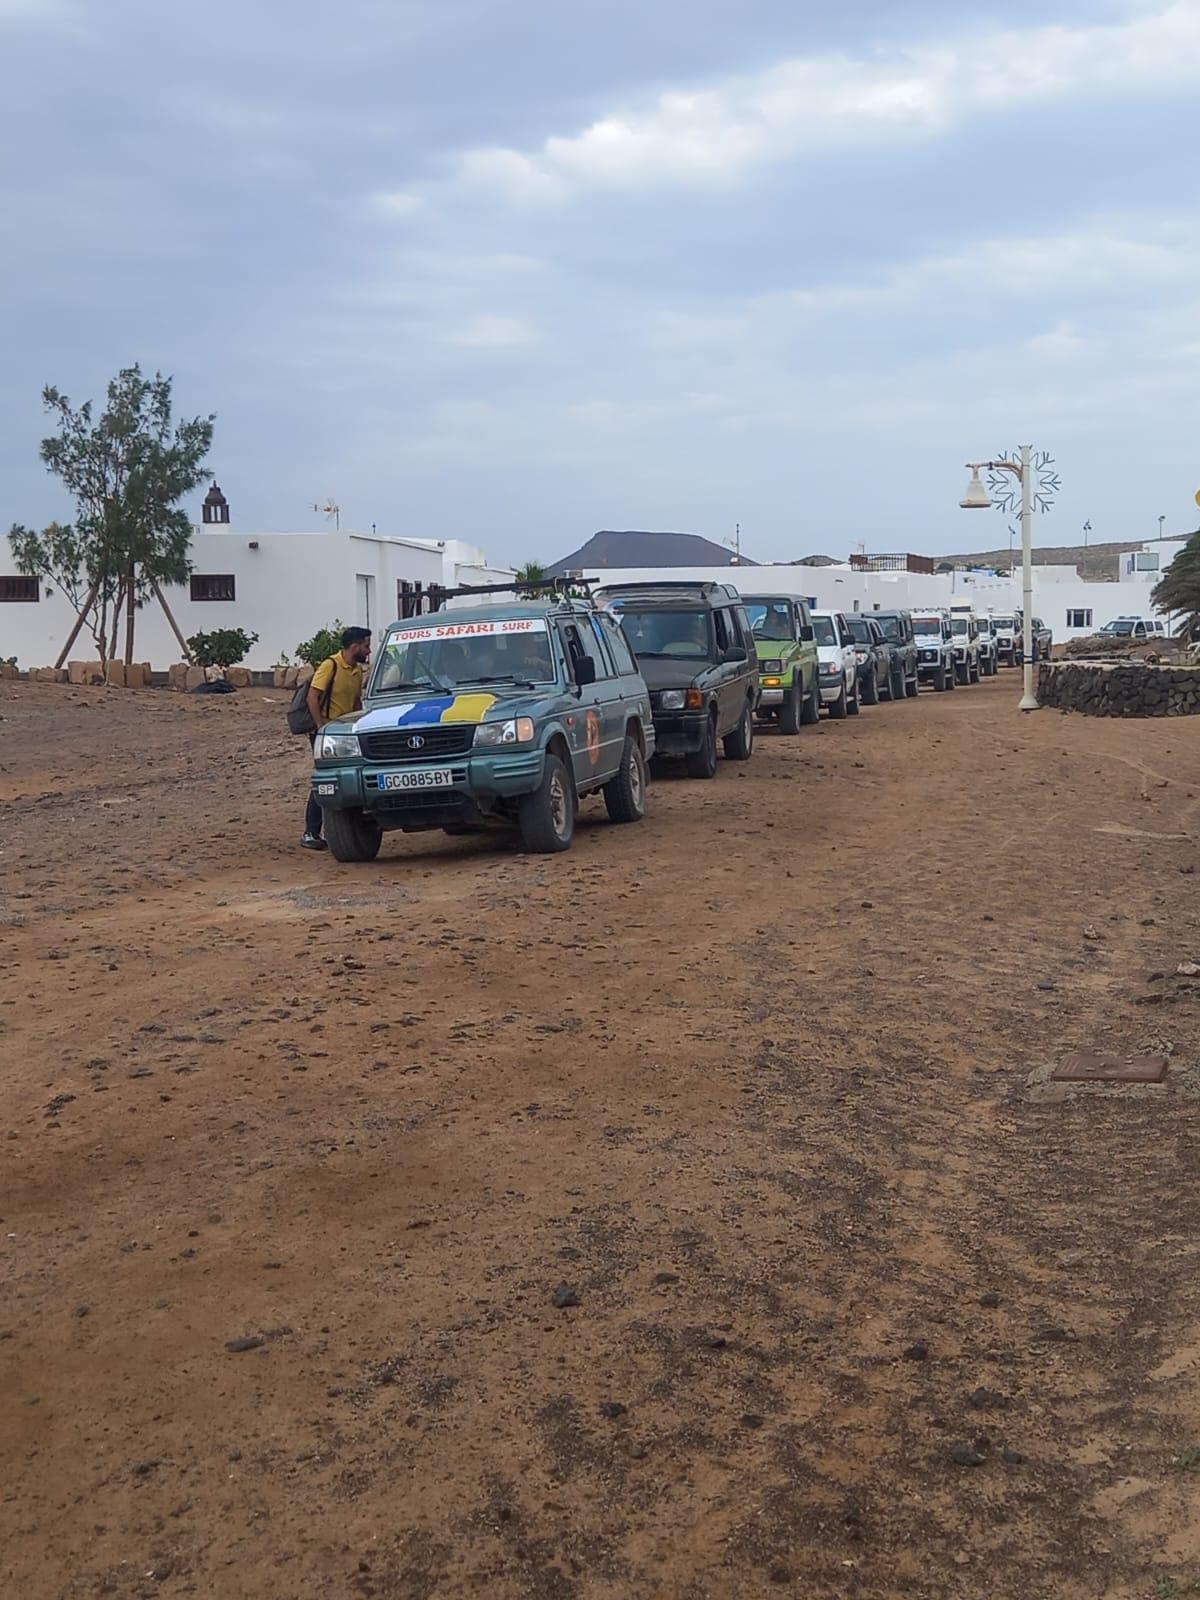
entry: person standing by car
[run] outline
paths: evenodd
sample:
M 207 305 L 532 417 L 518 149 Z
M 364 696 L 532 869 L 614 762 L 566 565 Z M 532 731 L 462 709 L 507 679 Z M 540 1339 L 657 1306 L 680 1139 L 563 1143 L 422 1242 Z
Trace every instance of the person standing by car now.
M 361 709 L 364 669 L 370 658 L 371 634 L 369 629 L 349 626 L 341 634 L 341 649 L 318 666 L 309 685 L 307 701 L 314 728 L 309 737 L 311 751 L 322 726 L 327 722 L 349 715 Z M 319 851 L 327 848 L 322 832 L 322 810 L 310 788 L 306 808 L 305 831 L 300 843 L 305 848 Z

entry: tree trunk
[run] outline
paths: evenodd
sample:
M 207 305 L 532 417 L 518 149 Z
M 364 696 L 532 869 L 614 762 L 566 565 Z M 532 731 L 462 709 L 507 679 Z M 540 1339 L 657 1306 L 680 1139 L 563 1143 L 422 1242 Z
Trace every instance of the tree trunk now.
M 125 592 L 125 584 L 123 579 L 118 587 L 118 591 L 114 601 L 112 621 L 112 629 L 108 649 L 107 660 L 115 660 L 116 656 L 121 607 L 121 603 Z
M 125 665 L 132 664 L 133 656 L 135 621 L 135 605 L 136 593 L 134 564 L 131 563 L 126 574 L 126 623 L 125 646 Z
M 83 606 L 77 616 L 76 621 L 55 663 L 55 668 L 59 670 L 63 666 L 74 643 L 83 626 L 87 613 L 95 601 L 97 586 L 93 585 L 89 591 Z
M 156 580 L 150 579 L 152 591 L 159 602 L 173 632 L 181 648 L 185 660 L 191 665 L 192 659 L 191 652 L 162 591 Z

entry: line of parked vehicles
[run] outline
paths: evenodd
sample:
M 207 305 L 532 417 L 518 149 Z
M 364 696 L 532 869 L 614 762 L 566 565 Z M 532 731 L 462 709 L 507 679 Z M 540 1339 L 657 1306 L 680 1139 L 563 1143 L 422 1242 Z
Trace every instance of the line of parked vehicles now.
M 456 591 L 440 612 L 398 621 L 388 628 L 367 684 L 362 711 L 326 725 L 316 737 L 312 789 L 323 811 L 326 840 L 338 861 L 372 861 L 388 830 L 470 833 L 498 824 L 518 827 L 526 848 L 545 853 L 570 847 L 580 800 L 601 793 L 611 819 L 624 824 L 642 819 L 651 761 L 680 760 L 690 778 L 713 779 L 720 749 L 728 761 L 750 760 L 757 728 L 769 722 L 789 736 L 827 716 L 837 721 L 859 713 L 861 706 L 914 698 L 923 682 L 942 692 L 977 682 L 1020 656 L 1021 616 L 980 617 L 966 604 L 926 611 L 893 610 L 851 614 L 810 608 L 801 597 L 765 590 L 744 595 L 726 582 L 653 581 L 644 583 L 535 585 L 516 601 L 505 586 Z M 1037 626 L 1034 654 L 1050 652 L 1049 632 Z

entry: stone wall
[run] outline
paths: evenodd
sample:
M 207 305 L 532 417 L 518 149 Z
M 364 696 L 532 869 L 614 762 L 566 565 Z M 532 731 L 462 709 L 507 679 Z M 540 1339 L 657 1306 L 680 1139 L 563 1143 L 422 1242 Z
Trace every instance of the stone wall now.
M 1061 662 L 1041 663 L 1038 673 L 1037 696 L 1042 706 L 1097 716 L 1120 717 L 1174 716 L 1200 713 L 1200 666 L 1188 667 L 1129 662 Z

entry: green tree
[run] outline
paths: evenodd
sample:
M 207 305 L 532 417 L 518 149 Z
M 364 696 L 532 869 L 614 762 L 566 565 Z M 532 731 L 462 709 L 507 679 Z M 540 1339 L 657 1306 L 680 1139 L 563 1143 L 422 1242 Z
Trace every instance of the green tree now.
M 187 643 L 196 664 L 204 668 L 217 667 L 224 675 L 230 666 L 236 665 L 243 660 L 251 647 L 259 639 L 257 633 L 248 633 L 240 628 L 227 628 L 198 633 L 188 638 Z
M 335 620 L 331 626 L 320 630 L 309 639 L 298 644 L 295 648 L 295 653 L 298 659 L 315 670 L 322 662 L 338 652 L 341 647 L 341 636 L 345 626 L 340 620 Z
M 1200 632 L 1200 528 L 1189 535 L 1186 542 L 1152 591 L 1152 602 L 1160 611 L 1181 613 L 1185 616 L 1179 632 L 1194 640 Z
M 527 561 L 521 568 L 517 569 L 516 576 L 518 582 L 522 584 L 534 584 L 546 581 L 547 575 L 545 567 L 536 561 Z
M 214 416 L 172 423 L 171 378 L 158 373 L 147 379 L 136 364 L 119 372 L 108 386 L 105 409 L 95 419 L 91 400 L 77 407 L 53 385 L 43 390 L 43 404 L 56 420 L 57 434 L 41 441 L 41 460 L 74 497 L 77 512 L 71 525 L 53 523 L 40 532 L 15 524 L 8 535 L 19 572 L 48 580 L 64 594 L 79 618 L 68 647 L 82 626 L 88 626 L 103 662 L 115 655 L 120 616 L 125 615 L 125 662 L 133 662 L 135 611 L 151 594 L 162 600 L 160 585 L 184 582 L 190 571 L 191 520 L 177 502 L 204 480 L 204 461 L 212 445 Z

